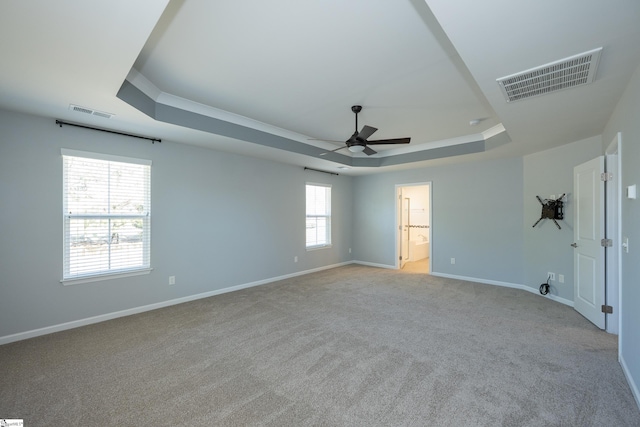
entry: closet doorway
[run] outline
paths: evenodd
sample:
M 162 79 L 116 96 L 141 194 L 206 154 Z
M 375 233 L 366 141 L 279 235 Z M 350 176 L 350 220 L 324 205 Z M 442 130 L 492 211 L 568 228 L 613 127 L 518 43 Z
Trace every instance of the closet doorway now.
M 431 273 L 432 235 L 431 210 L 431 182 L 421 183 L 396 185 L 396 205 L 397 219 L 396 236 L 397 268 L 410 272 L 425 273 Z

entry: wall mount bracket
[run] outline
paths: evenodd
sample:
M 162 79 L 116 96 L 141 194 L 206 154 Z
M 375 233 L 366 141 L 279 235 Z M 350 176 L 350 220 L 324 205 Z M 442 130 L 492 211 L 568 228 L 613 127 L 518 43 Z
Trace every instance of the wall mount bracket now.
M 554 222 L 558 229 L 562 229 L 557 220 L 561 220 L 564 218 L 563 205 L 564 205 L 562 199 L 565 197 L 566 193 L 564 193 L 556 199 L 542 199 L 538 196 L 535 196 L 542 206 L 541 217 L 534 223 L 532 227 L 534 227 L 544 219 L 550 219 Z

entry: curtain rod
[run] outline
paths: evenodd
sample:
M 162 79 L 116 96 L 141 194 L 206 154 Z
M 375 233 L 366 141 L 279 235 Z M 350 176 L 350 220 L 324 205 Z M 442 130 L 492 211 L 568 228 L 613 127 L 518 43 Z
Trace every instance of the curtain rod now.
M 338 176 L 340 174 L 333 172 L 325 171 L 311 168 L 307 167 L 304 167 L 304 170 L 308 170 L 317 172 L 324 173 L 332 175 L 334 175 Z
M 119 135 L 132 137 L 149 140 L 153 143 L 157 142 L 162 143 L 161 139 L 142 136 L 121 132 L 105 129 L 88 126 L 67 122 L 62 121 L 60 120 L 56 120 L 55 123 L 61 127 L 65 125 L 83 128 L 93 130 L 105 132 Z

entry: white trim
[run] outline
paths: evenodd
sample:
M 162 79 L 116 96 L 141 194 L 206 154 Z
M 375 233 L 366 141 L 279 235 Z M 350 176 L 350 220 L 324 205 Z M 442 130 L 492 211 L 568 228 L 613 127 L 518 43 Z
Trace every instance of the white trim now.
M 616 248 L 617 262 L 615 266 L 617 270 L 615 287 L 616 285 L 618 293 L 617 308 L 617 313 L 618 355 L 622 358 L 622 348 L 623 334 L 622 319 L 623 315 L 622 310 L 622 245 L 622 194 L 622 133 L 618 131 L 604 154 L 615 154 L 617 158 L 616 166 L 617 170 L 617 176 L 613 178 L 616 183 L 616 196 L 617 200 L 614 208 L 616 215 L 613 221 L 616 223 L 615 233 L 613 237 L 614 241 L 614 247 Z M 609 283 L 607 283 L 607 290 L 609 290 Z
M 364 261 L 359 261 L 355 260 L 350 263 L 352 263 L 367 266 L 380 268 L 393 269 L 398 269 L 397 266 L 391 265 L 382 264 L 366 262 Z
M 619 362 L 634 397 L 639 410 L 640 410 L 640 391 L 637 385 L 634 381 L 632 376 L 621 353 L 619 357 Z
M 143 268 L 140 269 L 125 271 L 110 273 L 103 273 L 94 275 L 66 278 L 59 281 L 65 286 L 80 284 L 113 279 L 149 274 L 154 268 Z
M 318 245 L 310 246 L 306 247 L 306 251 L 314 251 L 324 249 L 332 248 L 332 244 L 321 244 L 323 245 Z
M 538 290 L 524 285 L 479 278 L 470 277 L 454 275 L 443 273 L 432 272 L 431 275 L 439 277 L 449 278 L 458 280 L 462 280 L 479 283 L 511 288 L 527 291 L 539 296 L 544 297 L 563 304 L 572 307 L 574 306 L 574 302 L 551 294 L 544 296 L 539 293 Z
M 243 284 L 179 298 L 105 314 L 45 327 L 37 329 L 0 337 L 0 345 L 6 344 L 27 339 L 75 328 L 127 316 L 167 307 L 204 298 L 270 283 L 294 277 L 329 269 L 343 266 L 353 263 L 349 261 L 303 271 Z
M 99 160 L 116 162 L 123 163 L 129 163 L 147 166 L 152 166 L 152 161 L 147 159 L 143 159 L 100 153 L 90 152 L 75 150 L 71 149 L 61 148 L 61 154 L 64 156 L 78 157 L 94 159 Z

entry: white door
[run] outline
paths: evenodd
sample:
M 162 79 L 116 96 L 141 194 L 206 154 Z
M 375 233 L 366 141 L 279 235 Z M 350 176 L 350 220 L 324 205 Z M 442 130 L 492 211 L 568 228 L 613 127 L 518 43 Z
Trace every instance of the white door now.
M 601 156 L 574 168 L 574 199 L 575 203 L 574 220 L 574 281 L 574 306 L 577 311 L 601 329 L 605 329 L 605 314 L 601 311 L 605 300 L 605 252 L 600 240 L 605 237 L 604 208 L 605 204 L 604 193 L 604 182 L 601 177 L 604 172 L 604 157 Z

